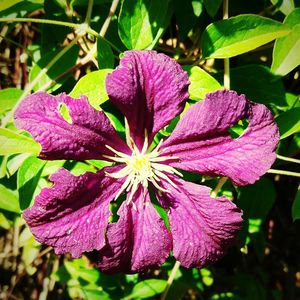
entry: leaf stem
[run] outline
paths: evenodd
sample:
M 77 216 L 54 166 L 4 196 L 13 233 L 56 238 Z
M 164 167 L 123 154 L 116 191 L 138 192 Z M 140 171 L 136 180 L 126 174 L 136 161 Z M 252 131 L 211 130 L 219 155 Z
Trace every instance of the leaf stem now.
M 279 155 L 277 155 L 277 159 L 290 162 L 296 163 L 300 164 L 300 160 L 292 158 Z
M 266 172 L 268 173 L 281 175 L 292 176 L 296 177 L 300 177 L 300 173 L 288 171 L 282 170 L 270 169 Z
M 178 261 L 176 261 L 170 274 L 169 278 L 168 278 L 166 286 L 164 291 L 162 295 L 161 296 L 160 300 L 165 300 L 169 290 L 174 280 L 176 274 L 180 266 L 180 262 Z
M 117 7 L 119 3 L 119 0 L 114 0 L 111 5 L 108 16 L 103 24 L 99 34 L 102 37 L 104 37 L 107 31 L 110 24 L 112 18 L 116 11 Z
M 225 89 L 229 90 L 230 88 L 230 62 L 229 58 L 225 58 L 224 61 L 224 80 L 223 84 Z M 224 0 L 223 3 L 223 20 L 228 19 L 229 13 L 229 9 L 228 0 Z
M 88 6 L 86 15 L 85 19 L 85 23 L 89 25 L 90 24 L 91 14 L 92 14 L 93 0 L 89 0 L 88 2 Z
M 108 40 L 104 39 L 104 37 L 107 31 L 111 21 L 112 17 L 115 13 L 116 10 L 119 3 L 119 0 L 113 0 L 113 1 L 110 8 L 109 13 L 107 17 L 102 26 L 99 35 L 97 32 L 97 37 L 100 38 L 101 38 L 108 42 L 112 48 L 116 50 L 117 52 L 121 53 L 121 51 L 114 45 L 110 42 Z M 83 65 L 89 61 L 90 61 L 92 57 L 93 57 L 97 50 L 97 43 L 96 43 L 92 46 L 91 50 L 86 54 L 86 56 L 79 62 Z M 98 68 L 97 64 L 96 65 Z
M 226 177 L 221 177 L 219 180 L 217 185 L 213 191 L 212 190 L 211 196 L 212 198 L 216 198 L 219 192 L 223 186 L 226 182 L 228 178 Z
M 7 18 L 0 18 L 0 22 L 31 22 L 36 23 L 49 24 L 63 26 L 70 27 L 76 29 L 78 29 L 82 27 L 82 24 L 77 24 L 69 22 L 60 21 L 56 20 L 45 19 L 31 18 L 9 18 L 5 17 Z M 100 35 L 96 32 L 96 31 L 89 27 L 86 30 L 86 32 L 97 37 Z

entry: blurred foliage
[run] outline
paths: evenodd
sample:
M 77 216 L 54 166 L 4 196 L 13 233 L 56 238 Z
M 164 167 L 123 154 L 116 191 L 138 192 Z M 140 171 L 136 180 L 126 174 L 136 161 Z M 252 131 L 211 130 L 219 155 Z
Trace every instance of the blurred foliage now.
M 106 75 L 117 65 L 125 49 L 154 49 L 175 58 L 189 74 L 191 84 L 189 89 L 190 97 L 188 105 L 205 98 L 206 93 L 222 88 L 224 71 L 223 58 L 230 58 L 230 70 L 231 88 L 245 94 L 253 101 L 265 104 L 271 109 L 279 126 L 281 137 L 278 154 L 293 158 L 300 157 L 300 98 L 300 2 L 296 0 L 258 0 L 248 1 L 230 0 L 229 5 L 229 19 L 223 19 L 222 0 L 125 0 L 121 1 L 99 0 L 1 0 L 0 5 L 0 113 L 1 117 L 0 144 L 0 299 L 159 299 L 164 290 L 174 264 L 172 256 L 161 268 L 150 269 L 146 273 L 130 275 L 123 274 L 105 275 L 91 265 L 86 257 L 73 260 L 67 255 L 56 256 L 51 249 L 37 243 L 21 218 L 21 211 L 31 205 L 35 196 L 41 189 L 50 185 L 47 177 L 63 166 L 76 175 L 89 171 L 94 172 L 109 164 L 102 161 L 75 162 L 71 161 L 42 161 L 35 157 L 41 148 L 28 134 L 21 132 L 14 127 L 12 117 L 16 104 L 28 93 L 40 90 L 46 90 L 54 94 L 65 92 L 75 97 L 85 94 L 94 108 L 104 110 L 120 134 L 124 136 L 124 121 L 108 100 L 104 84 Z M 299 181 L 294 177 L 267 174 L 252 186 L 236 187 L 227 181 L 220 192 L 243 209 L 245 222 L 236 244 L 220 262 L 202 270 L 180 268 L 176 274 L 166 299 L 208 299 L 261 300 L 300 299 L 300 247 L 299 236 L 300 202 Z M 214 188 L 218 180 L 192 174 L 184 174 L 186 180 L 201 181 Z M 297 172 L 297 163 L 278 160 L 273 168 Z M 178 121 L 178 116 L 158 136 L 168 136 Z M 232 134 L 240 135 L 245 128 L 240 123 L 232 129 Z M 33 18 L 44 21 L 17 20 L 13 18 Z M 61 114 L 68 119 L 68 112 L 61 106 Z M 91 15 L 86 14 L 91 4 Z M 85 21 L 90 27 L 82 26 Z

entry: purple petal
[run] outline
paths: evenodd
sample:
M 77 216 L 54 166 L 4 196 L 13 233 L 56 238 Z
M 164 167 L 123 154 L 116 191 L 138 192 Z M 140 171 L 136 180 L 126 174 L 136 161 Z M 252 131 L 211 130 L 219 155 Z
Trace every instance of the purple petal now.
M 52 246 L 57 254 L 70 252 L 73 258 L 78 258 L 83 252 L 101 249 L 105 243 L 105 233 L 108 223 L 108 219 L 111 214 L 109 210 L 109 203 L 114 197 L 122 184 L 122 180 L 117 180 L 110 177 L 106 177 L 103 170 L 96 174 L 92 173 L 86 173 L 78 177 L 74 176 L 65 169 L 61 169 L 49 178 L 55 184 L 50 188 L 46 188 L 36 197 L 34 206 L 24 211 L 23 216 L 35 237 L 39 242 Z M 106 168 L 106 170 L 113 171 L 119 170 L 119 167 Z
M 171 233 L 173 237 L 173 256 L 185 267 L 194 267 L 201 268 L 218 260 L 225 254 L 227 249 L 234 241 L 236 236 L 242 225 L 241 211 L 234 204 L 224 197 L 216 198 L 211 198 L 210 193 L 211 189 L 207 187 L 184 181 L 170 174 L 171 180 L 177 185 L 177 189 L 162 179 L 162 186 L 170 192 L 168 193 L 157 193 L 157 197 L 164 207 L 169 207 L 169 218 Z
M 256 104 L 247 100 L 244 95 L 238 96 L 236 92 L 223 90 L 209 94 L 205 100 L 196 104 L 189 108 L 179 122 L 171 135 L 162 145 L 161 150 L 164 155 L 177 157 L 177 160 L 169 161 L 171 166 L 185 170 L 210 175 L 228 176 L 236 185 L 243 185 L 255 182 L 261 176 L 268 170 L 276 159 L 275 150 L 279 140 L 279 134 L 277 126 L 270 111 L 263 104 Z M 233 139 L 227 131 L 242 118 L 248 118 L 249 122 L 249 126 L 240 137 Z
M 133 201 L 136 206 L 136 211 L 131 204 L 127 205 L 124 201 L 118 212 L 120 217 L 117 223 L 113 223 L 109 225 L 107 233 L 107 244 L 104 249 L 100 251 L 98 259 L 97 265 L 102 271 L 111 272 L 125 272 L 129 273 L 141 271 L 152 266 L 161 265 L 167 258 L 171 249 L 171 237 L 162 219 L 161 219 L 151 203 L 148 191 L 143 192 L 143 188 L 139 188 L 133 197 Z
M 156 132 L 165 126 L 177 115 L 183 110 L 185 101 L 188 97 L 188 76 L 174 60 L 163 54 L 159 54 L 154 51 L 127 51 L 121 60 L 120 65 L 113 73 L 107 76 L 106 82 L 106 86 L 109 97 L 118 108 L 126 116 L 130 128 L 131 136 L 140 149 L 144 141 L 144 132 L 146 128 L 149 135 L 150 143 Z
M 109 120 L 102 111 L 98 111 L 91 107 L 86 98 L 74 99 L 64 94 L 57 96 L 53 96 L 43 92 L 39 92 L 29 96 L 22 101 L 15 113 L 15 125 L 19 128 L 30 132 L 36 141 L 42 145 L 42 150 L 39 157 L 45 159 L 77 159 L 81 160 L 90 159 L 100 159 L 102 154 L 112 155 L 111 151 L 107 149 L 105 145 L 109 145 L 119 151 L 130 153 L 127 146 L 116 133 Z M 71 124 L 64 119 L 60 113 L 59 108 L 62 104 L 67 106 L 70 116 L 72 120 Z

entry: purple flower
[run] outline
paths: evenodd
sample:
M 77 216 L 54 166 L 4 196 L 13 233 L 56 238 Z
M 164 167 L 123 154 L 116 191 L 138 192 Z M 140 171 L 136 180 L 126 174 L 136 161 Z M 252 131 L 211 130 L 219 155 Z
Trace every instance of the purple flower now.
M 183 111 L 188 94 L 188 76 L 175 61 L 164 55 L 151 51 L 127 51 L 121 61 L 120 66 L 106 78 L 106 87 L 110 100 L 125 116 L 129 130 L 126 143 L 118 136 L 105 114 L 92 108 L 85 97 L 74 99 L 64 94 L 52 96 L 42 92 L 31 95 L 22 102 L 15 114 L 16 127 L 29 131 L 42 148 L 39 157 L 46 160 L 65 159 L 79 160 L 100 159 L 116 162 L 114 166 L 104 168 L 96 173 L 89 173 L 76 177 L 63 168 L 50 177 L 53 186 L 42 190 L 36 198 L 33 206 L 25 211 L 23 215 L 33 234 L 38 241 L 52 246 L 57 254 L 69 252 L 75 258 L 86 252 L 95 251 L 96 265 L 102 270 L 110 272 L 137 272 L 149 267 L 162 264 L 171 252 L 186 267 L 202 267 L 222 257 L 229 245 L 233 243 L 242 222 L 241 211 L 224 197 L 212 198 L 208 187 L 185 181 L 181 177 L 180 169 L 212 176 L 228 176 L 236 185 L 246 185 L 254 182 L 265 173 L 275 160 L 275 149 L 278 142 L 278 129 L 269 110 L 263 105 L 250 102 L 243 95 L 239 96 L 233 91 L 218 91 L 207 95 L 206 99 L 190 107 L 183 115 L 170 137 L 155 146 L 150 147 L 157 132 Z M 248 118 L 249 126 L 240 137 L 233 139 L 227 131 L 240 120 Z M 109 222 L 110 213 L 109 204 L 123 194 L 127 194 L 118 211 L 119 218 L 117 222 Z M 169 230 L 150 201 L 149 187 L 159 204 L 168 212 Z M 59 108 L 61 104 L 67 105 L 72 122 L 68 122 L 60 115 Z

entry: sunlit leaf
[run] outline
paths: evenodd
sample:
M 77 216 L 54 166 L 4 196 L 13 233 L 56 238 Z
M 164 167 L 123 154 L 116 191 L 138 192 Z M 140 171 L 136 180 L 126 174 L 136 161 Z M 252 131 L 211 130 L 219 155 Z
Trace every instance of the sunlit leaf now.
M 193 100 L 200 100 L 204 99 L 207 93 L 212 92 L 213 92 L 222 88 L 222 87 L 216 79 L 210 75 L 205 71 L 199 67 L 195 66 L 183 66 L 184 70 L 188 72 L 189 76 L 190 85 L 189 86 L 189 98 Z
M 3 213 L 0 212 L 0 228 L 2 228 L 6 230 L 10 230 L 8 229 L 12 226 L 12 222 L 8 222 L 10 221 L 5 217 Z
M 169 4 L 169 0 L 124 0 L 121 9 L 119 17 L 119 34 L 122 41 L 128 49 L 144 49 L 153 47 L 165 30 L 171 16 L 171 12 Z
M 224 20 L 218 21 L 209 25 L 205 30 L 202 37 L 202 50 L 204 58 L 229 58 L 247 52 L 265 44 L 277 38 L 285 35 L 289 33 L 290 29 L 286 26 L 274 20 L 256 15 L 252 15 L 241 15 Z
M 18 3 L 24 1 L 22 0 L 1 0 L 0 3 L 0 11 L 2 11 Z
M 285 19 L 283 22 L 293 30 L 286 36 L 280 38 L 276 40 L 273 51 L 273 59 L 271 69 L 274 73 L 283 76 L 287 74 L 296 67 L 300 64 L 300 8 L 293 10 Z
M 16 213 L 20 213 L 20 209 L 18 199 L 17 193 L 16 192 L 11 190 L 0 184 L 0 209 L 3 209 L 12 212 Z
M 74 45 L 51 66 L 47 70 L 46 74 L 45 74 L 39 79 L 37 83 L 33 88 L 34 91 L 36 91 L 47 86 L 49 86 L 56 81 L 54 85 L 47 91 L 51 92 L 55 90 L 61 86 L 66 77 L 62 78 L 62 80 L 57 80 L 63 73 L 67 71 L 75 65 L 79 51 L 79 47 L 76 45 Z M 29 81 L 32 82 L 40 73 L 45 67 L 46 69 L 48 64 L 62 49 L 52 52 L 48 53 L 42 57 L 39 61 L 35 63 L 29 73 Z
M 126 296 L 123 300 L 136 299 L 141 299 L 148 298 L 161 293 L 163 292 L 166 286 L 166 280 L 154 279 L 147 279 L 136 284 L 133 289 L 130 295 Z
M 23 153 L 25 152 L 37 154 L 41 151 L 41 146 L 31 138 L 25 136 L 14 131 L 4 128 L 0 128 L 0 155 Z
M 78 279 L 79 277 L 85 280 L 90 283 L 95 283 L 98 279 L 100 275 L 98 270 L 94 268 L 89 267 L 86 259 L 81 258 L 81 259 L 69 261 L 65 260 L 64 263 L 66 269 L 72 277 Z
M 295 7 L 294 1 L 292 0 L 271 0 L 272 4 L 277 6 L 280 11 L 286 15 L 290 14 L 293 10 Z
M 280 133 L 280 138 L 283 139 L 295 133 L 300 132 L 300 107 L 296 107 L 289 110 L 285 112 L 280 114 L 276 119 L 276 123 L 278 124 Z
M 89 102 L 94 108 L 99 110 L 101 104 L 108 100 L 108 96 L 106 92 L 105 85 L 105 79 L 108 73 L 110 73 L 113 71 L 110 69 L 101 69 L 103 70 L 94 71 L 89 73 L 81 78 L 77 83 L 69 95 L 74 98 L 78 98 L 82 95 L 88 97 Z
M 42 171 L 46 163 L 46 161 L 41 160 L 33 156 L 31 156 L 24 161 L 18 172 L 17 183 L 19 193 L 19 197 L 20 207 L 23 210 L 30 206 L 33 199 L 34 194 L 36 190 L 38 182 L 42 173 Z
M 0 114 L 13 108 L 22 94 L 23 93 L 22 90 L 15 88 L 9 88 L 1 90 L 0 91 Z

